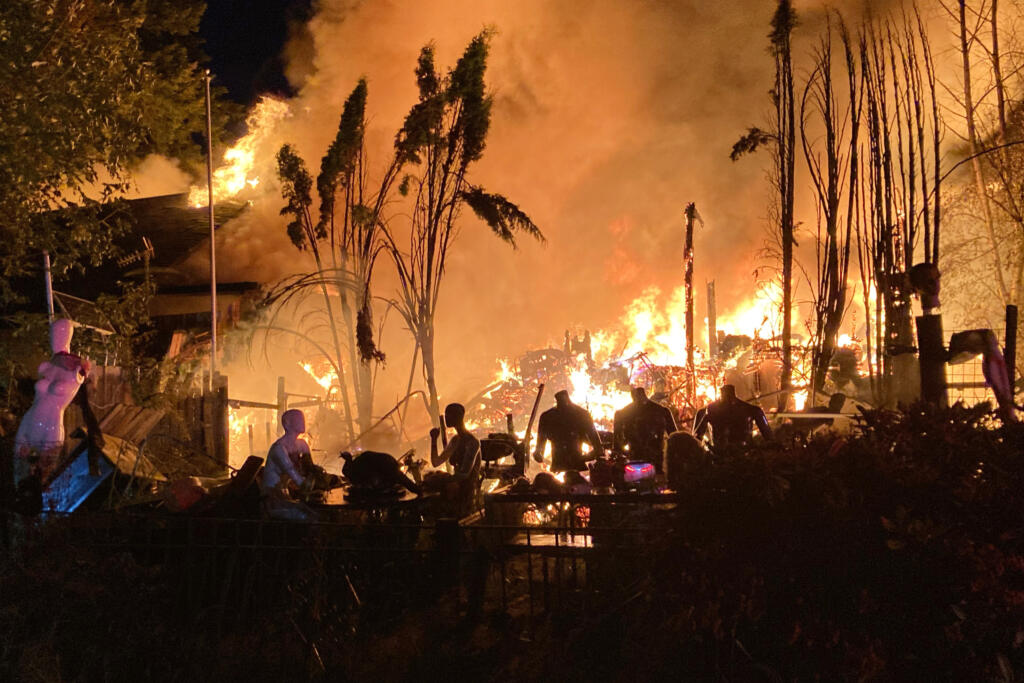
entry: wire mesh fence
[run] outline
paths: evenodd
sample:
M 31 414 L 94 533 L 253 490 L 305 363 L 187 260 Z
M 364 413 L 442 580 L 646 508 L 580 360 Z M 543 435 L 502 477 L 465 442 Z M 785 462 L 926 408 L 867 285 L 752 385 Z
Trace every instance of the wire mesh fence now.
M 985 401 L 989 401 L 995 406 L 995 398 L 984 377 L 982 365 L 982 359 L 980 355 L 963 363 L 946 365 L 946 375 L 949 403 L 951 404 L 961 400 L 965 405 L 972 406 Z M 1006 339 L 1003 329 L 993 330 L 999 340 Z M 954 334 L 965 330 L 951 330 L 946 335 L 950 337 Z

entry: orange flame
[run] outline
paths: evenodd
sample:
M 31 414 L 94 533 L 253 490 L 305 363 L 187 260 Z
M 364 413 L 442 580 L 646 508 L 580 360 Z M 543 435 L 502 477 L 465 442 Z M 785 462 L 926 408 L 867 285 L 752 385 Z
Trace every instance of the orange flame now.
M 233 197 L 246 188 L 256 187 L 260 181 L 259 176 L 253 173 L 258 153 L 271 139 L 277 124 L 289 114 L 289 107 L 286 102 L 268 97 L 262 97 L 247 118 L 246 123 L 249 132 L 225 152 L 222 165 L 213 172 L 214 202 Z M 208 202 L 208 190 L 206 186 L 194 186 L 190 189 L 188 201 L 190 206 L 197 208 L 205 207 Z
M 299 366 L 328 394 L 331 394 L 332 389 L 340 386 L 338 375 L 334 368 L 328 365 L 326 370 L 322 371 L 317 371 L 311 362 L 299 362 Z
M 716 328 L 726 334 L 750 337 L 755 342 L 748 352 L 723 359 L 708 359 L 705 344 L 697 343 L 694 349 L 694 368 L 686 368 L 685 289 L 682 285 L 666 295 L 656 286 L 649 287 L 627 305 L 617 324 L 591 333 L 590 362 L 584 352 L 568 359 L 565 369 L 572 401 L 588 409 L 600 428 L 610 429 L 616 411 L 630 403 L 629 384 L 653 382 L 658 376 L 666 381 L 660 389 L 673 396 L 669 401 L 682 408 L 686 385 L 693 376 L 695 403 L 691 410 L 716 399 L 727 371 L 753 372 L 764 363 L 777 363 L 772 341 L 781 331 L 781 285 L 775 280 L 761 283 L 750 299 L 718 316 Z M 793 408 L 803 410 L 809 399 L 809 361 L 795 344 Z M 502 358 L 501 369 L 495 374 L 495 382 L 518 384 L 509 361 Z M 629 382 L 617 381 L 608 381 L 607 368 L 618 365 L 629 375 Z M 843 334 L 839 346 L 857 345 L 857 339 Z M 771 394 L 775 389 L 765 386 L 760 393 Z M 486 398 L 499 395 L 500 389 L 494 389 Z M 594 377 L 600 368 L 602 377 Z

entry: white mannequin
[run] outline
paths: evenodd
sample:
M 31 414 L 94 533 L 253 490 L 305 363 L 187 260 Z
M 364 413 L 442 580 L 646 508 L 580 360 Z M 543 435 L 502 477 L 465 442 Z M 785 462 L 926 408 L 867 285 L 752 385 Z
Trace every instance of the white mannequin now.
M 263 474 L 262 481 L 264 492 L 278 491 L 290 482 L 301 488 L 307 481 L 296 464 L 310 455 L 309 445 L 298 437 L 306 431 L 304 412 L 297 409 L 284 411 L 281 421 L 285 434 L 272 444 L 269 450 Z
M 73 323 L 65 319 L 57 319 L 50 326 L 51 347 L 54 355 L 40 365 L 38 371 L 40 378 L 35 385 L 35 396 L 33 404 L 21 420 L 15 439 L 15 479 L 16 483 L 32 474 L 38 475 L 41 481 L 45 481 L 57 464 L 62 451 L 65 437 L 63 418 L 64 411 L 74 398 L 89 372 L 89 362 L 70 353 L 70 343 L 73 332 Z

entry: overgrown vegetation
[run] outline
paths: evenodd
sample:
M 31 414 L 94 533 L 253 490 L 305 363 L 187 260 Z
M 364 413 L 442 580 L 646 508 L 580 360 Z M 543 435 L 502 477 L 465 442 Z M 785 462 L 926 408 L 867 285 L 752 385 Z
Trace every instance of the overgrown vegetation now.
M 199 167 L 203 148 L 197 143 L 205 133 L 205 110 L 198 27 L 206 4 L 200 0 L 156 0 L 124 2 L 109 0 L 12 0 L 0 6 L 0 86 L 8 96 L 0 126 L 0 215 L 0 308 L 4 323 L 0 333 L 0 389 L 5 397 L 4 408 L 20 415 L 31 398 L 30 384 L 39 362 L 49 356 L 45 311 L 30 291 L 42 291 L 44 250 L 50 254 L 56 288 L 70 276 L 78 276 L 118 255 L 117 240 L 131 228 L 131 219 L 118 200 L 131 188 L 133 168 L 150 154 L 162 154 L 179 160 L 186 167 Z M 94 303 L 116 334 L 102 339 L 80 330 L 73 345 L 75 350 L 94 359 L 121 365 L 134 378 L 135 399 L 144 405 L 159 400 L 172 375 L 172 368 L 151 357 L 146 345 L 148 284 L 109 284 L 111 289 Z M 232 108 L 218 101 L 214 108 L 216 129 L 221 131 Z
M 485 30 L 473 38 L 454 67 L 444 74 L 436 65 L 433 44 L 422 47 L 415 69 L 418 95 L 395 137 L 393 155 L 377 185 L 368 180 L 364 139 L 368 85 L 361 80 L 345 102 L 336 136 L 322 160 L 315 187 L 319 196 L 319 219 L 314 218 L 313 179 L 305 164 L 290 145 L 284 145 L 277 155 L 278 173 L 287 203 L 281 213 L 291 218 L 287 231 L 296 247 L 312 252 L 317 270 L 282 281 L 270 299 L 273 304 L 292 303 L 309 291 L 318 291 L 324 299 L 323 314 L 327 329 L 333 356 L 328 359 L 338 376 L 346 422 L 368 429 L 373 405 L 371 364 L 382 362 L 385 356 L 374 341 L 372 279 L 377 256 L 384 252 L 395 266 L 398 281 L 397 294 L 384 300 L 399 313 L 415 342 L 407 394 L 411 391 L 415 369 L 420 365 L 435 422 L 440 412 L 435 366 L 434 321 L 449 252 L 456 240 L 463 210 L 467 207 L 499 238 L 515 248 L 517 237 L 526 235 L 543 241 L 542 233 L 525 212 L 503 195 L 492 193 L 471 182 L 471 169 L 484 153 L 490 121 L 492 99 L 485 82 L 490 32 Z M 353 416 L 346 377 L 352 377 L 357 410 Z M 337 304 L 345 324 L 344 345 L 334 311 Z M 389 204 L 396 204 L 402 209 L 393 216 L 386 213 Z M 348 372 L 344 368 L 342 348 L 347 348 Z
M 192 138 L 204 130 L 203 87 L 198 64 L 201 59 L 196 32 L 206 4 L 198 1 L 119 2 L 112 0 L 9 0 L 0 10 L 0 87 L 9 94 L 0 126 L 0 212 L 5 218 L 0 229 L 0 304 L 19 298 L 17 279 L 42 270 L 41 251 L 51 252 L 55 277 L 102 262 L 114 250 L 114 240 L 125 227 L 115 212 L 100 209 L 100 204 L 116 199 L 129 186 L 132 166 L 149 154 L 164 153 L 186 162 L 198 160 L 200 149 Z
M 614 586 L 603 600 L 567 601 L 530 619 L 522 609 L 503 615 L 495 598 L 479 622 L 460 615 L 458 600 L 413 553 L 406 561 L 418 593 L 405 593 L 400 563 L 384 573 L 359 571 L 359 564 L 307 563 L 279 579 L 278 600 L 266 615 L 238 620 L 212 606 L 186 613 L 172 600 L 182 576 L 122 555 L 67 550 L 66 539 L 56 539 L 59 554 L 46 547 L 0 568 L 0 677 L 42 680 L 142 677 L 153 680 L 195 680 L 242 674 L 251 679 L 324 677 L 363 680 L 458 673 L 488 680 L 586 679 L 647 680 L 682 677 L 700 680 L 1010 680 L 1024 672 L 1024 486 L 1024 432 L 995 427 L 988 409 L 957 406 L 944 411 L 918 405 L 906 412 L 867 412 L 858 433 L 849 436 L 789 437 L 752 453 L 726 453 L 693 465 L 679 508 L 653 526 L 642 540 L 650 554 L 616 557 L 608 572 Z M 356 608 L 348 588 L 351 577 L 364 601 Z M 498 596 L 500 575 L 493 570 L 491 596 Z M 311 642 L 324 668 L 311 659 Z

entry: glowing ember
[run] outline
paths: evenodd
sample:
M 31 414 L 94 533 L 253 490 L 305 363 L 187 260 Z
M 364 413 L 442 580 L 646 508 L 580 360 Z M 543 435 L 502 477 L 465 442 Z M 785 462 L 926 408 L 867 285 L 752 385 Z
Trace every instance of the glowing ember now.
M 255 160 L 260 149 L 269 142 L 277 124 L 289 114 L 289 106 L 283 101 L 265 97 L 260 99 L 246 121 L 249 132 L 234 146 L 225 152 L 222 165 L 213 172 L 214 201 L 230 198 L 247 188 L 256 187 L 260 181 L 258 176 L 254 174 Z M 201 187 L 193 186 L 190 190 L 188 199 L 189 205 L 198 208 L 206 206 L 208 202 L 208 190 L 206 186 Z

